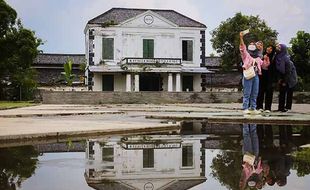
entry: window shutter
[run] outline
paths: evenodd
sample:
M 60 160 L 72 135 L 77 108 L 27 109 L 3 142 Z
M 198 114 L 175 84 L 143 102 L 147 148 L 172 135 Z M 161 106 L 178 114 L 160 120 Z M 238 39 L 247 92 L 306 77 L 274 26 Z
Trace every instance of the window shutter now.
M 148 58 L 148 43 L 146 39 L 143 39 L 143 58 Z
M 143 39 L 143 58 L 154 58 L 154 40 L 152 39 Z
M 194 41 L 191 40 L 187 41 L 187 53 L 188 57 L 187 61 L 193 61 L 193 42 Z
M 148 58 L 154 58 L 154 40 L 149 40 L 148 49 Z
M 114 39 L 112 38 L 103 38 L 102 43 L 102 59 L 114 59 Z

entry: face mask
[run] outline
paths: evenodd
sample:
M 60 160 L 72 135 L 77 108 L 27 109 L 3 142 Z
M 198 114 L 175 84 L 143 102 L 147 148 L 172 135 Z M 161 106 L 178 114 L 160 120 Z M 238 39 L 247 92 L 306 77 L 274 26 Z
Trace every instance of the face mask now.
M 248 50 L 251 51 L 255 51 L 256 50 L 256 46 L 252 44 L 248 45 Z

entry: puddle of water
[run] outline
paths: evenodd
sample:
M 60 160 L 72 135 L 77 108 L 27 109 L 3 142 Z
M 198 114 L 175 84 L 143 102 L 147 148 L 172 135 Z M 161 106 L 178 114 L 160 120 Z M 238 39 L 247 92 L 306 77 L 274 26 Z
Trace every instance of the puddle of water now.
M 134 189 L 150 190 L 155 189 L 175 189 L 179 190 L 186 189 L 198 190 L 203 189 L 246 189 L 250 186 L 265 189 L 307 189 L 310 185 L 310 138 L 310 126 L 275 126 L 250 124 L 236 125 L 210 124 L 202 122 L 183 122 L 179 132 L 142 135 L 113 136 L 91 139 L 86 141 L 27 146 L 0 148 L 0 189 L 20 189 L 24 190 L 51 189 Z

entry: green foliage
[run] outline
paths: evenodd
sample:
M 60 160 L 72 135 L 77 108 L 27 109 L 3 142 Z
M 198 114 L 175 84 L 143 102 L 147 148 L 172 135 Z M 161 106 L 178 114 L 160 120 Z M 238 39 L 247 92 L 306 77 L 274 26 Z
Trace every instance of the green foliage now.
M 104 28 L 111 26 L 116 25 L 118 24 L 113 20 L 109 20 L 111 21 L 107 21 L 100 25 L 103 27 Z
M 81 63 L 80 63 L 79 67 L 80 71 L 85 72 L 86 68 L 87 64 L 86 66 L 86 61 L 85 61 Z
M 297 171 L 297 176 L 301 177 L 302 176 L 309 175 L 310 173 L 310 148 L 305 148 L 299 151 L 294 152 L 292 155 L 294 159 L 293 165 L 293 169 L 296 169 Z
M 260 40 L 264 42 L 265 45 L 270 44 L 274 44 L 278 33 L 274 30 L 267 26 L 266 22 L 258 17 L 260 16 L 247 16 L 240 13 L 236 13 L 234 17 L 228 19 L 220 24 L 216 29 L 211 32 L 212 37 L 211 41 L 212 45 L 216 52 L 220 54 L 223 61 L 222 66 L 224 71 L 231 70 L 233 67 L 238 66 L 241 61 L 240 53 L 239 48 L 239 42 L 240 44 L 239 35 L 240 31 L 242 31 L 246 29 L 250 29 L 250 33 L 244 36 L 244 40 L 246 44 L 252 41 L 256 41 Z
M 63 72 L 64 78 L 68 86 L 72 86 L 75 75 L 73 74 L 72 73 L 72 66 L 73 62 L 72 59 L 68 59 L 64 65 L 64 72 L 65 70 L 64 74 Z
M 4 0 L 0 0 L 0 38 L 2 38 L 10 29 L 15 23 L 17 16 L 17 15 L 16 11 L 7 4 L 6 3 Z
M 300 77 L 298 81 L 299 90 L 310 90 L 310 34 L 305 32 L 306 31 L 298 31 L 295 37 L 291 39 L 290 43 L 292 46 L 290 50 L 290 52 L 292 60 L 295 64 L 298 76 Z
M 238 142 L 240 140 L 234 141 L 228 137 L 222 137 L 221 140 L 220 145 L 221 143 L 221 149 L 226 150 L 232 150 L 230 151 L 220 151 L 220 152 L 217 156 L 213 158 L 212 163 L 213 164 L 209 167 L 212 169 L 211 175 L 221 183 L 221 185 L 225 186 L 227 189 L 231 189 L 235 190 L 239 189 L 239 184 L 241 173 L 241 168 L 242 158 L 243 156 L 240 150 L 242 149 L 242 148 Z
M 1 18 L 0 25 L 0 90 L 0 99 L 27 99 L 31 98 L 32 93 L 36 87 L 35 75 L 35 71 L 30 68 L 34 60 L 38 53 L 38 46 L 42 43 L 40 39 L 36 38 L 34 32 L 23 27 L 20 20 L 16 20 L 17 15 L 14 9 L 13 9 L 2 0 L 0 0 L 0 14 Z
M 22 184 L 20 183 L 27 178 L 31 177 L 34 172 L 36 168 L 36 165 L 38 161 L 37 157 L 39 156 L 39 153 L 35 150 L 33 146 L 25 146 L 25 147 L 3 148 L 0 149 L 0 189 L 15 189 L 11 187 L 16 185 L 14 184 L 16 183 L 18 187 Z

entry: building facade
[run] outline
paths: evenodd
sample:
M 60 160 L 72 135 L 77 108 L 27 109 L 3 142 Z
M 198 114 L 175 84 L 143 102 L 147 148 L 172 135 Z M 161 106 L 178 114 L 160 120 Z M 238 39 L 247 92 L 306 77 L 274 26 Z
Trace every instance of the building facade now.
M 172 10 L 135 9 L 113 8 L 108 11 L 88 21 L 84 31 L 85 35 L 87 67 L 86 72 L 86 84 L 90 90 L 97 91 L 166 91 L 170 92 L 191 91 L 206 91 L 206 75 L 209 71 L 205 68 L 205 34 L 206 26 L 203 24 Z

